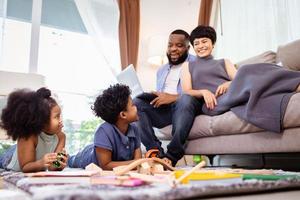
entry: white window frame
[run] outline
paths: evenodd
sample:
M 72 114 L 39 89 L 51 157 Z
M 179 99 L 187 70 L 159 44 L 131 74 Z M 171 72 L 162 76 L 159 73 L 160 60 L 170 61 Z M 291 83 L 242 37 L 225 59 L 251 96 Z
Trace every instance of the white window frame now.
M 29 68 L 29 73 L 37 73 L 38 69 L 38 60 L 39 44 L 40 30 L 41 20 L 42 6 L 43 0 L 33 0 L 32 9 L 32 19 L 31 36 L 30 49 Z

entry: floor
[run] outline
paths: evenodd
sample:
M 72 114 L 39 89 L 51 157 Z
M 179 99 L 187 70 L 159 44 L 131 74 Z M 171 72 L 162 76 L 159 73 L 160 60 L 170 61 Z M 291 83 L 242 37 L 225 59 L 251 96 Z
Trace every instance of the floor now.
M 243 195 L 231 196 L 223 197 L 205 198 L 203 199 L 212 200 L 280 200 L 284 199 L 293 200 L 299 200 L 300 194 L 300 190 L 294 190 L 290 191 L 282 191 L 265 193 L 253 194 Z M 10 199 L 19 200 L 17 199 L 24 200 L 29 200 L 31 199 L 28 194 L 27 194 L 20 190 L 19 190 L 0 189 L 0 200 L 5 200 Z
M 264 193 L 250 194 L 244 195 L 240 195 L 221 197 L 217 197 L 203 198 L 201 199 L 214 200 L 280 200 L 284 199 L 295 200 L 299 200 L 300 198 L 300 189 L 296 190 L 282 191 Z M 26 193 L 22 191 L 17 189 L 13 186 L 4 184 L 2 187 L 4 186 L 4 188 L 5 189 L 1 189 L 1 181 L 0 179 L 0 200 L 5 199 L 14 199 L 18 200 L 19 199 L 24 200 L 31 199 L 29 195 Z M 180 166 L 187 166 L 185 165 L 191 166 L 195 164 L 193 158 L 193 156 L 186 156 L 184 160 L 183 158 L 178 164 Z M 205 158 L 206 161 L 209 162 L 208 158 Z
M 206 198 L 204 199 L 211 200 L 280 200 L 284 199 L 293 200 L 299 200 L 300 198 L 300 190 L 294 190 L 290 191 L 283 191 L 264 193 L 255 194 L 243 195 L 234 196 L 222 197 Z

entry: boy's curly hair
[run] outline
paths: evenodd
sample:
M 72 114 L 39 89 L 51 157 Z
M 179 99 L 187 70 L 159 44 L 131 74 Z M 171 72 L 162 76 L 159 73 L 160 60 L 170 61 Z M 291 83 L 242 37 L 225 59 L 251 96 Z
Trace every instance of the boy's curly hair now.
M 51 97 L 51 90 L 44 88 L 40 88 L 37 92 L 27 89 L 20 89 L 13 92 L 9 95 L 6 107 L 2 110 L 1 121 L 0 126 L 7 131 L 7 135 L 12 137 L 13 140 L 16 140 L 20 138 L 27 138 L 33 135 L 39 135 L 42 130 L 50 121 L 50 117 L 51 109 L 57 104 L 55 100 Z
M 120 84 L 116 84 L 103 91 L 103 93 L 97 97 L 92 108 L 96 116 L 100 117 L 107 122 L 113 124 L 115 124 L 117 121 L 119 113 L 125 110 L 127 106 L 129 97 L 131 93 L 131 92 L 128 86 Z

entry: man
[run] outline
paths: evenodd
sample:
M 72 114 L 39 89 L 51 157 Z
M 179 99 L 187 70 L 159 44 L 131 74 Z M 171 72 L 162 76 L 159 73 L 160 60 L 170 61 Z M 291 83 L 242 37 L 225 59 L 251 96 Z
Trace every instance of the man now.
M 141 134 L 141 140 L 147 150 L 154 149 L 158 149 L 160 153 L 159 157 L 164 157 L 168 163 L 168 161 L 172 162 L 172 165 L 175 166 L 177 162 L 184 154 L 184 145 L 187 138 L 193 122 L 190 118 L 183 117 L 185 112 L 194 112 L 196 111 L 191 111 L 192 105 L 188 98 L 180 98 L 180 101 L 177 101 L 182 92 L 180 81 L 181 64 L 187 61 L 191 61 L 195 59 L 195 57 L 189 54 L 189 34 L 182 30 L 175 30 L 170 34 L 169 38 L 167 51 L 168 63 L 160 67 L 157 73 L 156 88 L 156 92 L 153 92 L 157 97 L 151 100 L 137 97 L 133 100 L 138 109 L 139 120 L 136 124 Z M 165 154 L 160 142 L 156 136 L 152 127 L 161 128 L 171 124 L 172 124 L 172 140 L 168 145 L 166 154 Z

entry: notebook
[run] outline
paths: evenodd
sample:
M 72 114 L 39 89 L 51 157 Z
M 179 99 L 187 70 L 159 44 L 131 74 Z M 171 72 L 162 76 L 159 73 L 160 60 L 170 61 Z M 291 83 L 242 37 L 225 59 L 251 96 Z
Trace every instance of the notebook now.
M 184 179 L 183 179 L 182 183 L 187 184 L 203 185 L 224 185 L 243 182 L 243 179 L 241 174 L 227 173 L 207 172 L 204 172 L 198 171 L 200 172 L 194 172 Z M 184 174 L 184 171 L 182 170 L 178 170 L 174 172 L 176 178 L 178 178 Z
M 129 89 L 130 87 L 132 94 L 131 92 L 131 97 L 134 98 L 139 95 L 143 93 L 144 92 L 141 85 L 135 70 L 132 64 L 131 64 L 118 74 L 117 77 L 116 77 L 119 83 L 129 86 Z
M 64 171 L 44 171 L 32 173 L 25 173 L 25 176 L 32 177 L 89 177 L 93 175 L 99 174 L 99 171 L 95 170 L 94 171 L 82 170 L 66 170 Z
M 134 68 L 132 64 L 131 64 L 118 74 L 117 77 L 116 77 L 119 83 L 129 86 L 132 92 L 131 95 L 132 99 L 136 97 L 141 99 L 145 100 L 150 103 L 153 100 L 158 96 L 152 93 L 146 92 L 145 93 L 141 85 L 138 77 Z

